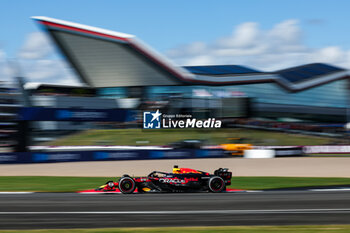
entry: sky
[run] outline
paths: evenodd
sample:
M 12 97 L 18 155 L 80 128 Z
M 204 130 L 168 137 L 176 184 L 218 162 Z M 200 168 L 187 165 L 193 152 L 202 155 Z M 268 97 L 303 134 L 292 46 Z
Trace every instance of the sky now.
M 322 62 L 350 69 L 350 13 L 350 1 L 344 0 L 303 0 L 222 0 L 218 1 L 202 0 L 179 0 L 175 1 L 157 0 L 138 1 L 134 0 L 123 1 L 113 0 L 59 0 L 0 0 L 0 76 L 0 80 L 11 80 L 14 75 L 12 66 L 20 67 L 20 73 L 27 81 L 44 83 L 77 84 L 79 80 L 74 72 L 50 39 L 30 17 L 35 16 L 45 16 L 136 35 L 140 39 L 179 65 L 200 65 L 231 64 L 242 65 L 264 71 L 271 71 L 314 62 Z

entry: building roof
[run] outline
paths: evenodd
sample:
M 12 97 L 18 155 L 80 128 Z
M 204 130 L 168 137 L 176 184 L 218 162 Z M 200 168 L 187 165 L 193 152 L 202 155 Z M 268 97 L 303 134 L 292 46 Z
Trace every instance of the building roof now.
M 103 29 L 46 17 L 32 17 L 42 25 L 60 49 L 79 76 L 82 82 L 92 87 L 112 87 L 135 86 L 208 85 L 232 85 L 258 83 L 274 82 L 290 91 L 299 91 L 339 79 L 348 78 L 350 74 L 347 70 L 329 65 L 318 63 L 300 66 L 273 72 L 264 72 L 243 66 L 233 65 L 191 66 L 181 67 L 177 66 L 132 35 Z
M 215 76 L 226 75 L 231 75 L 248 74 L 252 74 L 263 73 L 260 71 L 243 66 L 237 65 L 210 65 L 208 66 L 184 66 L 185 69 L 194 74 L 203 75 L 211 75 Z
M 136 86 L 159 85 L 177 85 L 186 83 L 192 74 L 181 68 L 174 65 L 164 57 L 154 51 L 132 35 L 112 31 L 45 17 L 32 17 L 40 23 L 49 34 L 81 78 L 82 82 L 94 87 L 117 86 Z
M 316 78 L 320 76 L 328 75 L 333 73 L 345 71 L 345 69 L 325 64 L 319 63 L 312 63 L 314 64 L 310 64 L 291 68 L 287 69 L 280 70 L 276 72 L 278 74 L 283 78 L 287 80 L 292 83 L 304 82 L 305 81 Z

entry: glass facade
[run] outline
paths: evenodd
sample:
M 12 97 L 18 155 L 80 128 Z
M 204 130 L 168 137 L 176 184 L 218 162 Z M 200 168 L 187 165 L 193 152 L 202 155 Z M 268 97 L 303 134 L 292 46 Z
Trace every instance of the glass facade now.
M 347 104 L 347 94 L 348 80 L 338 80 L 319 86 L 314 87 L 303 91 L 293 93 L 286 90 L 275 83 L 248 84 L 229 86 L 162 86 L 146 87 L 147 99 L 152 100 L 160 100 L 172 95 L 179 94 L 185 98 L 202 98 L 196 95 L 196 91 L 200 90 L 202 94 L 206 92 L 205 98 L 215 98 L 241 96 L 252 97 L 254 102 L 261 103 L 295 105 L 321 107 L 346 108 Z M 100 96 L 115 98 L 123 98 L 127 97 L 127 88 L 117 87 L 115 88 L 103 88 L 98 91 Z
M 125 98 L 127 97 L 127 93 L 126 88 L 120 87 L 109 87 L 107 88 L 99 88 L 97 92 L 99 96 L 103 96 L 105 98 Z
M 347 99 L 348 93 L 347 86 L 348 88 L 347 80 L 340 80 L 329 83 L 302 91 L 294 93 L 289 92 L 283 88 L 274 83 L 255 84 L 234 86 L 228 88 L 235 90 L 240 91 L 244 93 L 250 97 L 255 97 L 254 101 L 261 103 L 283 104 L 290 105 L 297 105 L 308 106 L 321 107 L 346 108 L 347 104 Z
M 172 93 L 182 93 L 186 97 L 193 97 L 193 90 L 200 89 L 205 90 L 213 95 L 211 98 L 220 97 L 225 97 L 225 93 L 229 95 L 233 96 L 242 95 L 254 98 L 254 102 L 275 104 L 298 105 L 306 106 L 323 107 L 346 108 L 347 104 L 347 80 L 339 80 L 298 92 L 289 92 L 275 83 L 250 84 L 229 86 L 184 86 L 162 87 L 150 87 L 148 90 L 148 95 L 150 99 L 154 99 L 161 95 L 164 95 Z

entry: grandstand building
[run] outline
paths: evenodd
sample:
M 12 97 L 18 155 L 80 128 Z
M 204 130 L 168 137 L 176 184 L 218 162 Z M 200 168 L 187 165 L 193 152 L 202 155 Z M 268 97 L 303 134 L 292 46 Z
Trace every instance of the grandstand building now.
M 275 71 L 268 72 L 237 65 L 223 65 L 178 67 L 137 39 L 135 36 L 60 20 L 44 17 L 33 17 L 46 30 L 78 75 L 81 82 L 94 91 L 95 96 L 110 98 L 136 98 L 149 101 L 168 101 L 174 99 L 179 102 L 173 103 L 174 106 L 181 106 L 185 108 L 212 109 L 211 114 L 220 117 L 240 117 L 249 116 L 278 118 L 279 117 L 289 117 L 317 121 L 347 122 L 347 111 L 349 103 L 349 71 L 342 68 L 320 63 L 311 64 Z
M 0 82 L 0 152 L 6 152 L 11 151 L 17 146 L 18 142 L 18 127 L 17 114 L 17 110 L 21 105 L 20 97 L 18 91 L 10 85 L 6 83 Z

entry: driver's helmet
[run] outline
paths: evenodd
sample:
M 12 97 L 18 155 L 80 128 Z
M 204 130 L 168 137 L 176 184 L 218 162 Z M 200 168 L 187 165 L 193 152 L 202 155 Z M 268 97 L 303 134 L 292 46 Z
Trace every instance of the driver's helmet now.
M 196 173 L 200 174 L 201 172 L 194 169 L 186 168 L 182 168 L 174 167 L 173 169 L 173 173 L 176 174 L 183 174 L 192 173 Z
M 111 188 L 113 188 L 115 184 L 113 184 L 115 183 L 111 181 L 106 184 Z
M 176 174 L 181 174 L 181 169 L 177 167 L 179 166 L 175 165 L 173 168 L 173 173 Z

